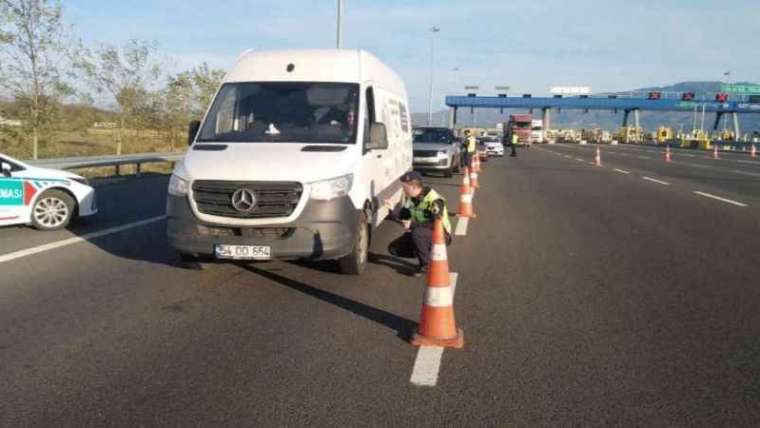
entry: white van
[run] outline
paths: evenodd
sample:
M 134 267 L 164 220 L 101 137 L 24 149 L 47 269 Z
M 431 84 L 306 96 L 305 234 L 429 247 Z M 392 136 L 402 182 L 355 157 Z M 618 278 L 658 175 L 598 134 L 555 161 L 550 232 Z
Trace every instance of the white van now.
M 399 178 L 412 167 L 412 132 L 406 89 L 398 75 L 372 55 L 361 50 L 278 50 L 243 53 L 224 79 L 203 121 L 190 123 L 190 147 L 183 161 L 176 165 L 169 184 L 167 206 L 169 243 L 187 260 L 206 255 L 221 259 L 266 260 L 271 259 L 338 259 L 342 273 L 360 274 L 366 265 L 371 233 L 389 214 L 382 201 L 399 202 L 402 194 Z

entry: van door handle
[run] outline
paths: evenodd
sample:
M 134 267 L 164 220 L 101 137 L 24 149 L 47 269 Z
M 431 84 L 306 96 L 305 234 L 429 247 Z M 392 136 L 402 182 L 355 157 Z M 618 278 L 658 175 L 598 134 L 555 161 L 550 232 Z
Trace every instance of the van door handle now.
M 379 154 L 376 156 L 378 159 L 383 157 L 383 155 L 381 154 Z

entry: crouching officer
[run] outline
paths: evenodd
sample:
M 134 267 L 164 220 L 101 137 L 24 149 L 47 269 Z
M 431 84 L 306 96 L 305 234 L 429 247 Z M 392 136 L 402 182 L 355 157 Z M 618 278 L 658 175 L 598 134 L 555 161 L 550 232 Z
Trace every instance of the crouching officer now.
M 420 264 L 414 272 L 414 276 L 420 276 L 426 272 L 431 258 L 431 253 L 434 219 L 441 218 L 447 245 L 451 244 L 451 225 L 445 199 L 433 189 L 423 185 L 422 178 L 417 172 L 409 172 L 400 177 L 405 197 L 402 203 L 395 211 L 388 200 L 384 202 L 385 206 L 391 210 L 390 218 L 399 221 L 403 224 L 406 231 L 402 236 L 390 244 L 388 252 L 397 257 L 411 258 L 416 257 Z

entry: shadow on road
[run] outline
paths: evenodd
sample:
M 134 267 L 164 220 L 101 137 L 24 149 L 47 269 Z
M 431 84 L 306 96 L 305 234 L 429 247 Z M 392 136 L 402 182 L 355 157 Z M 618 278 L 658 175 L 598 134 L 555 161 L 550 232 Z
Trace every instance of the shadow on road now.
M 253 265 L 248 264 L 240 266 L 253 273 L 294 290 L 324 302 L 328 303 L 352 313 L 396 331 L 399 338 L 405 341 L 409 340 L 413 331 L 417 324 L 410 320 L 380 309 L 365 304 L 301 282 L 296 280 L 285 277 L 271 271 L 261 269 Z

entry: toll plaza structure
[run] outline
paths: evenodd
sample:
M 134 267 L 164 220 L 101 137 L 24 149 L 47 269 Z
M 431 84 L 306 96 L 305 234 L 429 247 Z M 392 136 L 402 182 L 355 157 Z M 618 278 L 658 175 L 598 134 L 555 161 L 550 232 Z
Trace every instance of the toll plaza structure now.
M 647 93 L 619 95 L 584 95 L 568 97 L 559 95 L 548 97 L 534 97 L 530 94 L 508 97 L 504 93 L 497 96 L 478 96 L 474 94 L 446 96 L 445 103 L 449 108 L 449 127 L 456 127 L 458 112 L 460 108 L 478 109 L 487 108 L 504 110 L 505 109 L 541 110 L 544 130 L 550 129 L 550 117 L 552 109 L 598 110 L 623 111 L 623 127 L 628 126 L 629 116 L 633 113 L 633 126 L 639 130 L 639 112 L 643 110 L 652 111 L 662 111 L 715 113 L 714 129 L 717 129 L 720 119 L 726 114 L 731 114 L 735 135 L 740 136 L 739 113 L 753 113 L 760 114 L 760 100 L 750 98 L 731 96 L 725 93 L 717 93 L 709 100 L 696 100 L 693 93 L 687 92 L 671 96 L 662 92 L 652 91 Z

